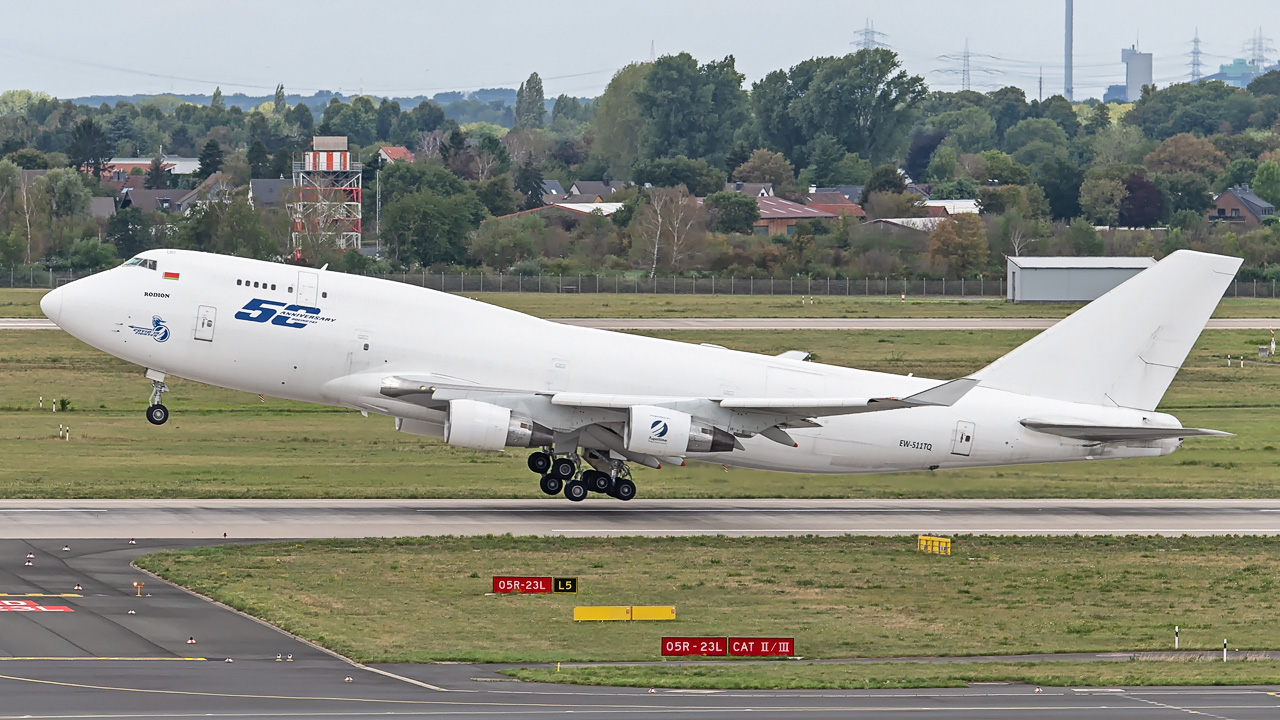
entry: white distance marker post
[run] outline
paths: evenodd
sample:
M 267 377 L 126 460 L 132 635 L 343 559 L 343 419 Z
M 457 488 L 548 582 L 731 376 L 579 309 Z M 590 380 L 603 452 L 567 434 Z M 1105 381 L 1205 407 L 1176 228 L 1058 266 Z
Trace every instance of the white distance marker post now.
M 1179 650 L 1179 627 L 1175 625 L 1175 650 Z
M 1223 644 L 1223 663 L 1227 662 L 1227 641 L 1228 640 L 1224 639 Z

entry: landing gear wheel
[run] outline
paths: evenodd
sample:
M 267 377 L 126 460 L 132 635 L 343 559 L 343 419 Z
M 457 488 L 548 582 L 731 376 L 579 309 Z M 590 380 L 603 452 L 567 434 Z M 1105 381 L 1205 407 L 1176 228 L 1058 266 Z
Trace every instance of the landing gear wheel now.
M 576 474 L 577 468 L 576 464 L 570 459 L 566 457 L 553 460 L 549 474 L 566 481 L 573 477 Z
M 571 501 L 579 502 L 585 499 L 589 493 L 587 487 L 581 480 L 572 480 L 564 484 L 564 491 L 565 497 Z
M 546 452 L 535 452 L 529 455 L 527 463 L 529 469 L 533 472 L 541 475 L 546 474 L 551 467 L 552 463 L 551 457 Z
M 565 482 L 560 478 L 548 475 L 543 475 L 540 480 L 540 487 L 543 492 L 548 495 L 554 495 L 559 494 L 562 490 Z
M 620 500 L 627 501 L 635 497 L 636 493 L 636 485 L 631 481 L 624 478 L 619 478 L 614 483 L 612 496 Z
M 590 491 L 600 493 L 609 493 L 611 488 L 612 480 L 610 476 L 603 472 L 595 470 L 590 470 L 582 473 L 582 480 Z
M 146 410 L 146 417 L 151 424 L 159 426 L 164 424 L 167 420 L 169 416 L 169 412 L 165 406 L 160 404 L 153 404 Z

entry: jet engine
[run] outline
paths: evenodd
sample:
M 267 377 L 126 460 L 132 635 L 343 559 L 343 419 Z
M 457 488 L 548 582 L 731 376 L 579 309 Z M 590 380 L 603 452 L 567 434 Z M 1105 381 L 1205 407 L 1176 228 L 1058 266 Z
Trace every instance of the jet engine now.
M 652 406 L 631 406 L 624 436 L 626 450 L 633 452 L 661 456 L 682 456 L 688 453 L 732 451 L 736 445 L 734 437 L 726 431 L 695 419 L 687 413 L 671 409 Z
M 489 403 L 465 399 L 450 400 L 444 431 L 445 441 L 451 445 L 481 450 L 500 451 L 507 447 L 538 447 L 551 444 L 553 440 L 552 431 L 528 418 L 513 414 L 510 409 Z

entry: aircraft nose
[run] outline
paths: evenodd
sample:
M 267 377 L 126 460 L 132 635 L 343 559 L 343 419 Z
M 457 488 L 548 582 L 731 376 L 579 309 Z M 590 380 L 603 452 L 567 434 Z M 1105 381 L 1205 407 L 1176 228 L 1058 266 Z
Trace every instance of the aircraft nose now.
M 45 294 L 40 301 L 40 306 L 43 313 L 51 320 L 58 324 L 61 315 L 63 300 L 65 292 L 63 288 L 57 288 Z

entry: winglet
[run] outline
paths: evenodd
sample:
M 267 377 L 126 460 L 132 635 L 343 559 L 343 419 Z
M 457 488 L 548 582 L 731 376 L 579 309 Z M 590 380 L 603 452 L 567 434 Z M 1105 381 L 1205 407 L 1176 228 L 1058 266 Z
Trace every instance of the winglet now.
M 976 379 L 967 377 L 953 380 L 902 399 L 901 402 L 916 405 L 952 406 L 980 382 Z

